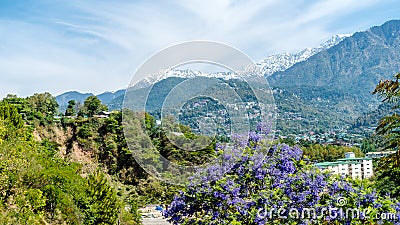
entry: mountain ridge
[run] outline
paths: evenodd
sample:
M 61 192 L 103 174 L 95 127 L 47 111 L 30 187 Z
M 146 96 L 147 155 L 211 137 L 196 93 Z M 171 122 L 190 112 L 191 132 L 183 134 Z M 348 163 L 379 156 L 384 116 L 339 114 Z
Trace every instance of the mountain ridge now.
M 264 59 L 260 62 L 256 64 L 261 67 L 264 75 L 268 77 L 269 76 L 276 72 L 283 71 L 289 68 L 295 64 L 306 60 L 312 56 L 322 51 L 330 48 L 336 45 L 342 41 L 346 38 L 351 36 L 353 34 L 339 34 L 332 37 L 318 46 L 313 48 L 307 48 L 299 52 L 295 53 L 283 53 L 269 56 Z
M 313 84 L 317 86 L 332 86 L 350 89 L 354 92 L 372 92 L 373 88 L 380 80 L 391 78 L 397 71 L 400 67 L 400 20 L 393 20 L 387 22 L 380 26 L 375 26 L 365 31 L 357 32 L 330 48 L 322 51 L 312 56 L 307 60 L 296 64 L 284 71 L 272 74 L 269 78 L 270 85 L 275 86 L 296 86 Z
M 346 130 L 361 116 L 376 109 L 380 103 L 379 99 L 371 94 L 378 81 L 384 79 L 389 79 L 400 70 L 400 20 L 393 20 L 385 23 L 380 26 L 375 26 L 365 31 L 356 32 L 350 36 L 338 37 L 336 45 L 334 40 L 323 47 L 319 48 L 318 52 L 282 71 L 275 72 L 267 78 L 274 93 L 279 115 L 277 129 L 290 133 L 296 130 L 322 130 L 327 131 L 331 129 Z M 187 70 L 185 71 L 173 71 L 165 76 L 172 79 L 177 73 L 183 80 L 200 73 L 193 71 Z M 125 95 L 119 95 L 108 104 L 111 109 L 120 109 Z M 160 105 L 157 99 L 166 95 L 164 90 L 151 99 L 149 105 L 154 111 L 154 106 Z M 176 81 L 168 79 L 164 79 L 165 84 L 172 84 Z M 162 87 L 161 83 L 156 83 L 158 87 Z M 138 90 L 138 96 L 142 96 Z
M 262 74 L 267 77 L 271 75 L 276 72 L 283 71 L 287 69 L 295 64 L 306 60 L 312 56 L 320 52 L 336 45 L 340 42 L 346 38 L 351 36 L 353 34 L 338 34 L 333 36 L 326 41 L 320 44 L 319 46 L 311 48 L 306 48 L 299 52 L 295 53 L 284 53 L 268 56 L 256 64 L 261 70 Z M 169 77 L 174 77 L 187 79 L 192 77 L 199 76 L 217 78 L 221 78 L 226 80 L 235 79 L 240 79 L 239 76 L 232 72 L 225 72 L 207 73 L 199 71 L 187 69 L 181 70 L 176 69 L 172 70 L 169 70 L 165 72 L 159 77 L 160 74 L 156 74 L 152 76 L 146 78 L 132 85 L 139 89 L 147 87 L 153 84 Z
M 66 109 L 69 101 L 74 100 L 78 103 L 83 104 L 86 98 L 90 96 L 94 96 L 94 94 L 92 93 L 83 93 L 76 91 L 69 91 L 64 93 L 63 93 L 55 97 L 57 102 L 59 105 L 59 112 L 63 113 Z M 122 95 L 124 95 L 125 91 L 125 89 L 121 89 L 113 92 L 107 91 L 100 94 L 96 95 L 102 102 L 102 103 L 107 105 L 111 103 L 113 100 Z
M 268 56 L 256 65 L 261 68 L 263 74 L 267 76 L 272 75 L 271 71 L 275 72 L 286 69 L 299 62 L 306 60 L 313 55 L 323 50 L 331 47 L 337 44 L 345 38 L 352 34 L 339 34 L 332 37 L 318 46 L 313 48 L 307 48 L 297 53 L 285 53 Z M 160 80 L 170 77 L 184 78 L 185 79 L 197 76 L 220 78 L 228 80 L 233 79 L 238 79 L 239 77 L 233 73 L 226 72 L 208 73 L 186 69 L 184 70 L 172 70 L 168 71 L 158 80 L 155 78 L 144 79 L 138 82 L 135 86 L 138 89 L 147 87 Z M 92 93 L 81 93 L 77 91 L 69 91 L 56 96 L 56 99 L 61 108 L 65 108 L 69 100 L 74 100 L 82 103 L 87 97 L 95 95 Z M 121 96 L 125 94 L 125 89 L 121 89 L 113 92 L 111 91 L 106 91 L 100 94 L 96 95 L 104 104 L 110 104 L 114 108 L 114 99 L 121 99 Z M 279 64 L 277 65 L 271 65 L 273 64 Z

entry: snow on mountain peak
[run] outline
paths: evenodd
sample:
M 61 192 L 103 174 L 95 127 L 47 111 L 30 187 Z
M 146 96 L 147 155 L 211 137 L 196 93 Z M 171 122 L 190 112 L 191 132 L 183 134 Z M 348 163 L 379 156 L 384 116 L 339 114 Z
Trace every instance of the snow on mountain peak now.
M 336 45 L 344 39 L 351 36 L 353 34 L 340 34 L 332 37 L 322 44 L 315 48 L 307 48 L 297 53 L 285 53 L 274 55 L 269 56 L 264 59 L 260 62 L 256 64 L 261 67 L 263 72 L 265 76 L 269 76 L 276 72 L 283 71 L 289 68 L 295 64 L 299 62 L 304 61 L 310 57 L 324 50 L 332 47 Z
M 297 63 L 306 60 L 312 56 L 324 50 L 332 47 L 336 45 L 344 39 L 351 36 L 353 34 L 340 34 L 332 37 L 317 47 L 313 48 L 307 48 L 297 53 L 285 53 L 274 55 L 269 56 L 265 58 L 260 62 L 257 65 L 265 76 L 269 76 L 276 72 L 283 71 L 287 69 Z M 227 72 L 207 73 L 199 71 L 187 69 L 181 70 L 173 69 L 171 70 L 165 70 L 160 72 L 140 81 L 132 86 L 134 86 L 137 88 L 143 88 L 148 86 L 161 80 L 171 77 L 188 78 L 192 78 L 197 76 L 217 78 L 220 78 L 228 80 L 231 79 L 242 79 L 238 75 L 232 72 Z
M 169 77 L 189 78 L 199 77 L 220 78 L 228 80 L 231 79 L 239 79 L 240 77 L 236 74 L 232 72 L 224 72 L 208 73 L 200 71 L 188 69 L 180 70 L 173 69 L 175 70 L 169 70 L 162 75 L 157 81 L 165 79 Z

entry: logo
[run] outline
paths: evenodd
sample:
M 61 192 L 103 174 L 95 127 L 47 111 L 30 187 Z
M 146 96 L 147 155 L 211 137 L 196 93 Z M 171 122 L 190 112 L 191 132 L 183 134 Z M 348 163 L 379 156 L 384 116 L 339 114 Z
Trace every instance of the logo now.
M 221 136 L 228 138 L 238 135 L 248 135 L 250 131 L 255 129 L 256 124 L 260 122 L 268 123 L 273 131 L 275 118 L 275 105 L 272 92 L 265 77 L 257 66 L 247 55 L 236 49 L 225 44 L 208 41 L 193 41 L 175 45 L 160 51 L 144 62 L 136 71 L 126 91 L 123 103 L 123 118 L 124 132 L 128 147 L 137 163 L 147 172 L 153 176 L 168 183 L 179 184 L 185 184 L 196 170 L 207 167 L 212 166 L 214 159 L 199 165 L 181 165 L 162 154 L 155 141 L 158 137 L 151 137 L 148 124 L 148 113 L 154 116 L 157 121 L 157 129 L 163 132 L 172 146 L 180 151 L 193 152 L 206 148 L 216 141 L 216 137 Z M 223 72 L 204 73 L 195 71 L 179 70 L 179 68 L 199 63 L 206 65 L 223 68 Z M 187 136 L 182 125 L 190 126 L 191 130 L 198 134 L 197 138 Z M 270 138 L 273 139 L 273 132 L 269 133 Z

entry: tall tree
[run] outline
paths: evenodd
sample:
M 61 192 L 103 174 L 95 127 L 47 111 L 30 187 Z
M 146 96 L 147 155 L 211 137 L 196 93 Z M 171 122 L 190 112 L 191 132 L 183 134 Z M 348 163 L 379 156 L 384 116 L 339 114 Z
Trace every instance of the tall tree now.
M 0 119 L 4 121 L 4 122 L 17 128 L 21 128 L 23 125 L 23 123 L 22 118 L 18 112 L 17 108 L 14 106 L 5 101 L 1 101 L 3 102 L 0 102 Z
M 86 224 L 107 225 L 114 224 L 117 222 L 119 210 L 119 204 L 115 190 L 111 187 L 107 179 L 103 173 L 98 172 L 89 176 L 88 183 L 88 188 L 87 192 L 89 196 L 89 202 L 88 219 L 86 220 Z
M 108 110 L 108 108 L 107 106 L 102 104 L 100 100 L 97 96 L 89 96 L 84 102 L 84 104 L 82 108 L 79 113 L 81 116 L 85 115 L 89 117 L 91 117 L 94 115 L 98 114 L 99 112 Z
M 67 110 L 66 108 L 65 116 L 75 116 L 76 114 L 76 104 L 75 100 L 70 100 L 68 103 Z
M 392 161 L 395 165 L 400 166 L 400 155 L 399 151 L 400 145 L 400 115 L 396 113 L 391 114 L 382 118 L 379 123 L 376 130 L 377 134 L 383 137 L 384 143 L 384 149 L 391 150 L 395 150 L 398 152 L 395 156 L 387 158 L 387 160 Z M 381 81 L 376 87 L 373 93 L 378 95 L 383 98 L 382 102 L 387 102 L 392 104 L 393 109 L 399 108 L 400 104 L 400 87 L 399 85 L 400 73 L 398 73 L 393 80 L 387 80 Z
M 381 159 L 376 170 L 377 186 L 379 191 L 383 193 L 389 193 L 390 195 L 398 198 L 400 195 L 400 150 L 399 152 L 400 144 L 400 115 L 394 112 L 392 115 L 385 116 L 380 121 L 376 131 L 379 136 L 382 137 L 384 149 L 397 151 L 397 153 Z M 383 98 L 383 102 L 387 102 L 391 104 L 393 109 L 398 109 L 400 105 L 400 89 L 399 85 L 400 73 L 396 75 L 394 80 L 385 80 L 380 82 L 376 87 L 373 93 L 378 95 Z
M 53 97 L 50 93 L 46 92 L 46 93 L 35 94 L 32 96 L 28 97 L 28 101 L 35 111 L 39 113 L 43 114 L 44 117 L 52 116 L 56 114 L 59 106 L 54 96 Z

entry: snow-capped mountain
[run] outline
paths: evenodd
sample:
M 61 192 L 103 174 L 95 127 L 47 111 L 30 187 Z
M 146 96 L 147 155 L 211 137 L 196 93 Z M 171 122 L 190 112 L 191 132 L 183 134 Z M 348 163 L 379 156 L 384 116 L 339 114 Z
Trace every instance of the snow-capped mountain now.
M 152 76 L 146 78 L 133 85 L 136 89 L 140 88 L 144 88 L 151 85 L 152 84 L 160 81 L 167 78 L 172 77 L 184 78 L 187 79 L 197 77 L 221 78 L 226 80 L 235 79 L 241 79 L 241 77 L 234 73 L 230 72 L 207 73 L 195 70 L 186 69 L 182 70 L 174 69 L 175 70 L 162 71 Z
M 190 78 L 192 78 L 200 76 L 204 77 L 221 78 L 229 80 L 230 79 L 236 79 L 240 77 L 234 74 L 235 73 L 227 72 L 208 73 L 204 73 L 204 72 L 187 69 L 184 70 L 170 70 L 163 75 L 160 79 L 164 79 L 170 77 Z
M 286 53 L 269 56 L 264 59 L 260 62 L 257 65 L 265 76 L 269 76 L 276 72 L 285 70 L 297 63 L 303 61 L 316 54 L 324 50 L 334 46 L 340 42 L 347 37 L 351 36 L 351 34 L 342 34 L 340 35 L 336 35 L 331 38 L 317 47 L 313 48 L 307 48 L 297 53 Z M 240 77 L 234 73 L 230 72 L 206 73 L 188 69 L 183 70 L 174 70 L 162 71 L 152 76 L 146 78 L 133 85 L 136 88 L 143 88 L 148 86 L 161 80 L 165 79 L 169 77 L 188 78 L 192 78 L 197 76 L 217 78 L 220 78 L 228 80 L 231 79 L 240 79 Z
M 276 72 L 285 70 L 297 63 L 303 61 L 316 54 L 324 50 L 332 47 L 336 45 L 340 42 L 347 37 L 351 36 L 351 34 L 342 34 L 340 35 L 336 35 L 331 38 L 319 46 L 315 48 L 307 48 L 297 53 L 286 53 L 268 56 L 260 62 L 256 64 L 261 67 L 263 72 L 265 76 L 269 76 Z

